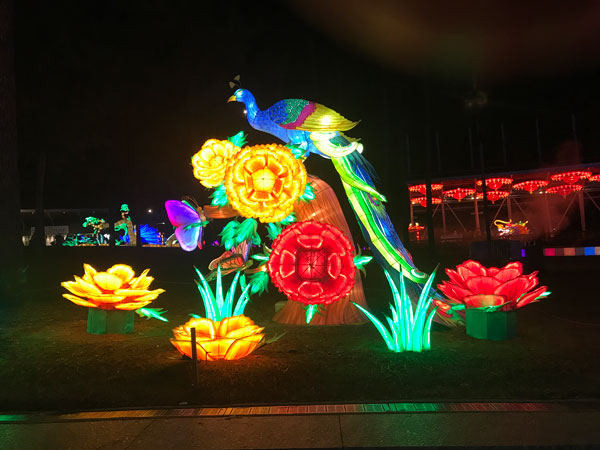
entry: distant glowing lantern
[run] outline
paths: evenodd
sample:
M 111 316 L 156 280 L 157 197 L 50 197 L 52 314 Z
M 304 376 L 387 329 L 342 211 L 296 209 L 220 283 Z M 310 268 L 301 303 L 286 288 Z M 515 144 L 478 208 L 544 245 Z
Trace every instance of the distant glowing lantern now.
M 486 187 L 493 190 L 496 190 L 505 185 L 511 184 L 513 181 L 513 179 L 508 177 L 498 177 L 494 178 L 490 178 L 485 180 L 486 184 Z M 477 183 L 478 186 L 481 186 L 482 184 L 481 180 L 478 180 Z
M 338 229 L 331 225 L 310 221 L 292 224 L 284 229 L 273 243 L 272 249 L 267 266 L 271 279 L 278 289 L 286 295 L 289 299 L 309 305 L 330 304 L 347 295 L 354 285 L 355 266 L 353 259 L 353 247 L 347 237 Z
M 564 185 L 560 185 L 551 187 L 546 189 L 546 193 L 553 194 L 558 194 L 565 197 L 574 192 L 580 191 L 582 188 L 582 186 L 577 184 L 566 184 Z
M 241 149 L 227 140 L 222 140 L 210 139 L 205 142 L 201 148 L 192 158 L 193 171 L 194 177 L 198 179 L 202 185 L 209 188 L 213 188 L 219 185 L 223 182 L 226 170 L 232 156 Z
M 591 175 L 588 179 L 588 181 L 593 182 L 600 182 L 600 172 L 599 174 Z
M 500 199 L 503 199 L 509 196 L 510 192 L 509 191 L 497 190 L 490 190 L 492 191 L 487 191 L 487 199 L 493 203 Z
M 569 171 L 571 172 L 566 172 L 555 174 L 550 177 L 552 181 L 561 181 L 568 185 L 572 185 L 577 182 L 581 180 L 585 180 L 589 178 L 592 174 L 588 171 Z
M 474 195 L 475 193 L 475 189 L 469 188 L 457 188 L 449 190 L 443 192 L 444 196 L 449 196 L 460 202 L 463 199 L 468 196 Z
M 232 206 L 245 217 L 252 218 L 257 218 L 262 222 L 277 222 L 287 217 L 293 210 L 294 204 L 305 191 L 307 179 L 306 169 L 301 161 L 295 158 L 289 149 L 284 146 L 275 144 L 246 147 L 233 156 L 225 175 L 225 185 L 228 199 Z
M 144 270 L 140 276 L 136 278 L 133 270 L 130 266 L 122 264 L 116 264 L 104 272 L 98 272 L 90 265 L 84 264 L 85 275 L 81 278 L 75 275 L 75 281 L 62 282 L 61 285 L 73 294 L 62 294 L 65 298 L 80 306 L 110 310 L 136 310 L 149 304 L 165 291 L 163 289 L 147 290 L 152 281 L 153 277 L 147 276 L 149 269 Z
M 414 205 L 419 204 L 423 207 L 426 207 L 427 205 L 426 197 L 422 196 L 424 197 L 415 197 L 411 199 L 411 203 Z M 431 202 L 432 200 L 432 205 L 442 204 L 442 199 L 437 197 L 432 197 Z
M 525 190 L 531 194 L 538 189 L 546 187 L 550 183 L 545 180 L 528 180 L 526 181 L 520 182 L 513 185 L 513 189 L 521 190 Z
M 409 224 L 408 229 L 409 232 L 414 232 L 415 234 L 415 239 L 419 241 L 421 237 L 420 233 L 426 228 L 417 222 L 414 224 Z
M 521 262 L 512 262 L 501 268 L 492 267 L 488 268 L 473 260 L 469 260 L 457 266 L 456 270 L 446 269 L 449 280 L 438 285 L 439 290 L 448 298 L 448 305 L 463 305 L 468 308 L 498 307 L 505 311 L 515 310 L 544 297 L 548 294 L 546 286 L 535 288 L 538 284 L 537 271 L 527 275 L 523 275 Z M 435 304 L 440 307 L 439 313 L 447 316 L 451 316 L 449 308 L 441 306 L 441 300 Z
M 419 193 L 422 195 L 426 195 L 427 184 L 420 184 L 418 185 L 413 185 L 408 188 L 410 192 Z M 431 190 L 434 191 L 441 191 L 443 187 L 443 184 L 435 183 L 437 184 L 431 184 Z
M 220 359 L 231 360 L 244 358 L 257 349 L 264 337 L 263 328 L 258 326 L 249 318 L 243 315 L 239 315 L 226 318 L 216 322 L 207 318 L 193 318 L 186 323 L 173 330 L 174 337 L 171 342 L 181 354 L 192 357 L 192 338 L 191 329 L 195 327 L 197 356 L 199 360 L 212 361 Z

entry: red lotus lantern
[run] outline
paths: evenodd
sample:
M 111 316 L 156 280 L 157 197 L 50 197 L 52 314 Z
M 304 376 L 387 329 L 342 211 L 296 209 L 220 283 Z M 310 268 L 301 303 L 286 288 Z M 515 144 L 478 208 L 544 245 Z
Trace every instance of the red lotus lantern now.
M 426 207 L 427 205 L 426 197 L 422 196 L 424 197 L 415 197 L 411 199 L 411 203 L 414 205 L 420 204 L 422 207 Z M 442 199 L 437 197 L 432 197 L 432 205 L 442 204 Z
M 272 251 L 267 266 L 271 279 L 278 289 L 286 295 L 289 299 L 309 305 L 330 304 L 340 299 L 349 293 L 354 283 L 355 267 L 353 259 L 353 248 L 347 237 L 337 228 L 331 225 L 310 221 L 291 224 L 283 230 L 273 243 Z
M 496 190 L 505 185 L 511 184 L 513 181 L 513 179 L 508 177 L 499 177 L 495 178 L 490 178 L 485 180 L 486 184 L 486 187 L 493 190 Z M 478 186 L 481 186 L 482 184 L 481 180 L 478 180 L 477 183 Z
M 501 268 L 492 267 L 488 268 L 473 260 L 469 260 L 457 266 L 456 270 L 446 269 L 446 273 L 450 279 L 438 285 L 439 290 L 448 298 L 448 305 L 463 305 L 467 308 L 501 307 L 503 311 L 508 311 L 520 308 L 547 295 L 546 285 L 533 290 L 538 284 L 537 271 L 527 275 L 522 275 L 522 266 L 520 262 L 512 262 Z M 448 307 L 441 307 L 440 313 L 447 316 L 451 315 Z M 444 302 L 438 301 L 435 305 L 439 306 Z
M 546 187 L 550 183 L 545 180 L 528 180 L 526 181 L 520 182 L 513 185 L 513 189 L 522 190 L 528 191 L 531 195 L 535 191 L 540 188 Z
M 580 180 L 585 180 L 589 178 L 592 174 L 588 171 L 572 171 L 566 172 L 556 174 L 551 176 L 551 180 L 556 181 L 561 181 L 568 185 L 572 185 Z
M 503 199 L 509 196 L 510 192 L 508 191 L 498 190 L 494 190 L 492 191 L 487 191 L 487 199 L 493 203 L 500 199 Z
M 456 188 L 454 189 L 445 191 L 442 193 L 446 196 L 449 196 L 455 199 L 460 202 L 463 199 L 468 196 L 474 195 L 475 193 L 475 189 L 469 188 Z
M 560 185 L 551 187 L 546 189 L 546 192 L 550 194 L 558 194 L 565 197 L 574 192 L 580 191 L 582 188 L 582 186 L 577 184 L 566 184 L 564 185 Z
M 426 195 L 426 189 L 427 185 L 425 184 L 421 184 L 417 185 L 413 185 L 408 188 L 410 192 L 419 193 L 422 195 Z M 441 191 L 444 185 L 440 184 L 431 184 L 431 190 L 434 191 Z

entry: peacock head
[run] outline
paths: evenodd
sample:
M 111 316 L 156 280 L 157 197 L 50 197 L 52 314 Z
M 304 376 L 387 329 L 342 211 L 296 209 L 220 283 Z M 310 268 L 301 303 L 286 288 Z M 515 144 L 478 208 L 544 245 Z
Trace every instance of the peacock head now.
M 253 102 L 255 101 L 253 96 L 248 90 L 244 89 L 237 89 L 233 95 L 228 98 L 227 102 L 241 102 L 245 104 L 249 102 Z

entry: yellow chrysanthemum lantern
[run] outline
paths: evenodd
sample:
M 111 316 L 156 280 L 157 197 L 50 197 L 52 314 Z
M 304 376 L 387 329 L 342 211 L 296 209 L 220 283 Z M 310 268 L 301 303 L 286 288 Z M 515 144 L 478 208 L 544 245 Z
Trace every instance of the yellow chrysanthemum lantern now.
M 193 173 L 195 178 L 199 180 L 202 185 L 209 188 L 213 188 L 218 186 L 222 183 L 225 176 L 226 169 L 233 155 L 241 149 L 228 140 L 209 139 L 203 145 L 199 151 L 192 156 Z
M 307 180 L 306 170 L 302 161 L 296 159 L 289 149 L 284 146 L 276 144 L 269 144 L 245 147 L 235 154 L 228 165 L 224 182 L 228 201 L 243 216 L 249 218 L 256 218 L 264 223 L 281 221 L 293 212 L 294 204 L 305 191 Z
M 140 276 L 135 277 L 135 272 L 130 266 L 122 264 L 114 265 L 104 272 L 98 271 L 88 264 L 84 264 L 84 273 L 83 277 L 74 276 L 75 281 L 62 282 L 61 285 L 71 293 L 62 295 L 63 297 L 80 306 L 88 307 L 88 332 L 94 334 L 119 333 L 129 333 L 133 331 L 133 325 L 134 311 L 144 308 L 165 291 L 163 289 L 149 290 L 153 277 L 148 276 L 149 269 L 144 270 Z

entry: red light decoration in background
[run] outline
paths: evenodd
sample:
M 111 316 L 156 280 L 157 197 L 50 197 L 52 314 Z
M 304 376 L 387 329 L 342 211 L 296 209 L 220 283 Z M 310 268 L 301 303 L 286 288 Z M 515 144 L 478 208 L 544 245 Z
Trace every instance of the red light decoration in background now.
M 592 174 L 588 171 L 572 171 L 566 172 L 556 174 L 551 176 L 551 180 L 556 181 L 561 181 L 568 185 L 572 185 L 580 180 L 585 180 L 589 178 Z
M 426 184 L 421 184 L 417 185 L 413 185 L 408 188 L 410 192 L 419 193 L 422 195 L 426 195 Z M 443 186 L 442 184 L 431 184 L 431 187 L 432 191 L 437 191 L 442 190 Z
M 451 197 L 460 202 L 463 199 L 468 196 L 474 195 L 475 193 L 475 189 L 471 188 L 456 188 L 454 189 L 448 190 L 443 192 L 444 195 L 447 196 Z
M 600 182 L 600 172 L 599 174 L 591 175 L 588 179 L 588 181 L 593 182 Z
M 531 194 L 538 189 L 546 187 L 550 183 L 545 180 L 528 180 L 526 181 L 520 182 L 513 185 L 513 189 L 521 190 L 525 190 Z
M 487 193 L 487 199 L 493 203 L 500 199 L 503 199 L 509 196 L 510 192 L 509 191 L 497 190 L 492 190 L 494 191 L 488 191 Z
M 558 194 L 565 197 L 574 192 L 580 191 L 582 188 L 582 186 L 577 184 L 566 184 L 564 185 L 554 186 L 546 189 L 546 192 L 552 194 Z
M 319 304 L 331 304 L 349 293 L 354 284 L 355 267 L 353 259 L 353 247 L 347 237 L 337 227 L 312 221 L 293 223 L 284 229 L 273 243 L 272 250 L 267 266 L 271 279 L 277 288 L 286 295 L 289 299 L 310 305 Z
M 504 185 L 512 184 L 513 180 L 512 178 L 506 177 L 499 177 L 495 178 L 490 178 L 485 180 L 486 182 L 486 187 L 487 187 L 493 190 L 497 190 L 498 189 Z M 476 184 L 479 186 L 483 185 L 482 184 L 481 180 L 478 180 Z
M 426 207 L 427 205 L 426 201 L 426 197 L 415 197 L 411 199 L 411 203 L 414 205 L 420 204 L 422 207 Z M 442 199 L 437 197 L 432 197 L 432 205 L 442 204 Z

